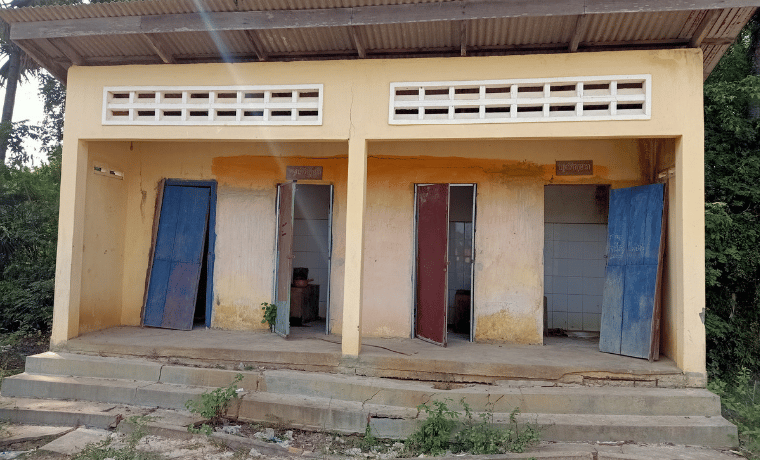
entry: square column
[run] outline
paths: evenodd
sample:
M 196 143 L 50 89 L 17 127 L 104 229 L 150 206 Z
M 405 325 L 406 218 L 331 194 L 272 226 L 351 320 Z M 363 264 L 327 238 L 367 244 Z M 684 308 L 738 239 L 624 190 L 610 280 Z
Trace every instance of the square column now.
M 364 241 L 364 225 L 366 206 L 367 168 L 367 144 L 365 139 L 349 138 L 346 219 L 346 239 L 342 335 L 342 354 L 350 356 L 358 356 L 361 348 L 362 308 L 363 281 Z
M 674 358 L 678 367 L 698 380 L 703 380 L 706 376 L 706 345 L 704 319 L 705 309 L 705 271 L 704 176 L 704 141 L 702 135 L 685 135 L 676 140 L 675 157 L 675 203 L 670 204 L 675 207 L 674 247 L 670 251 L 675 270 L 674 286 L 676 301 L 675 310 L 676 336 L 676 350 Z M 694 381 L 695 385 L 704 386 L 705 382 Z
M 62 162 L 59 214 L 58 241 L 57 248 L 53 320 L 51 346 L 60 345 L 79 334 L 79 309 L 82 279 L 83 238 L 87 173 L 88 169 L 88 146 L 86 142 L 74 138 L 64 140 Z

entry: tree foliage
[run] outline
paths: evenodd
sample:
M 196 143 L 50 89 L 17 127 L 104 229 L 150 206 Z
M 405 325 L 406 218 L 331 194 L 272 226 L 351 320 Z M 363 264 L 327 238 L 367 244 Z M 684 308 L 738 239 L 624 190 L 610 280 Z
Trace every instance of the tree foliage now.
M 42 126 L 33 126 L 26 123 L 15 123 L 0 130 L 0 137 L 6 141 L 11 155 L 8 166 L 0 165 L 0 331 L 47 330 L 51 327 L 54 284 L 61 162 L 61 150 L 63 110 L 65 102 L 65 90 L 59 83 L 51 78 L 42 78 L 40 92 L 45 104 L 46 113 Z M 28 167 L 29 153 L 24 150 L 23 141 L 29 138 L 40 139 L 49 159 L 47 163 L 35 168 Z
M 705 123 L 705 190 L 707 330 L 708 368 L 711 377 L 729 379 L 743 367 L 756 373 L 760 371 L 760 119 L 755 115 L 760 101 L 760 76 L 756 75 L 753 60 L 753 51 L 757 45 L 758 23 L 755 17 L 742 31 L 737 41 L 724 56 L 704 85 Z

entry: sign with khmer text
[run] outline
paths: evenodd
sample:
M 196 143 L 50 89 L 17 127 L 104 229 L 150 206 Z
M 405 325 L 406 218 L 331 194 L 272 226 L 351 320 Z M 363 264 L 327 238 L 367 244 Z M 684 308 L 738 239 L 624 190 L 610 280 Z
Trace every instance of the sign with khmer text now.
M 593 175 L 593 160 L 577 160 L 575 161 L 556 161 L 556 176 L 581 175 Z
M 322 178 L 323 166 L 286 166 L 286 180 L 321 180 Z

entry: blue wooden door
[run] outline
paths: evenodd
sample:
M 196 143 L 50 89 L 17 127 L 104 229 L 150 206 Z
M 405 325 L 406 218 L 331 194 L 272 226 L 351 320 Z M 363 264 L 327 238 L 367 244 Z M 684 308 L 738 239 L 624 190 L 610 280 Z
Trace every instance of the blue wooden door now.
M 211 190 L 207 187 L 200 187 L 173 185 L 166 185 L 164 189 L 156 238 L 144 315 L 143 324 L 149 326 L 186 330 L 192 329 L 204 248 L 208 226 Z
M 608 227 L 608 256 L 603 297 L 599 348 L 604 352 L 657 360 L 659 351 L 660 282 L 662 264 L 665 206 L 664 184 L 653 184 L 639 187 L 611 190 L 610 197 Z

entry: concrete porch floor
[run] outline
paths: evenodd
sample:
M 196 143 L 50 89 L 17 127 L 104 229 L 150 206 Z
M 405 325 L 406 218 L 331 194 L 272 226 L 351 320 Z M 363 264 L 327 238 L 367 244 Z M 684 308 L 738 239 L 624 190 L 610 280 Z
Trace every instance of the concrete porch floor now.
M 598 352 L 598 340 L 588 339 L 547 337 L 544 345 L 518 345 L 471 343 L 450 334 L 448 346 L 444 348 L 417 339 L 401 338 L 364 338 L 360 357 L 344 357 L 341 353 L 340 336 L 324 334 L 322 327 L 294 327 L 288 340 L 267 332 L 249 332 L 200 329 L 188 331 L 135 327 L 115 327 L 86 334 L 70 340 L 56 350 L 104 356 L 143 357 L 166 363 L 233 369 L 278 368 L 369 376 L 446 382 L 493 383 L 499 381 L 532 381 L 534 385 L 559 384 L 663 387 L 704 386 L 687 379 L 670 358 L 663 357 L 656 362 Z

